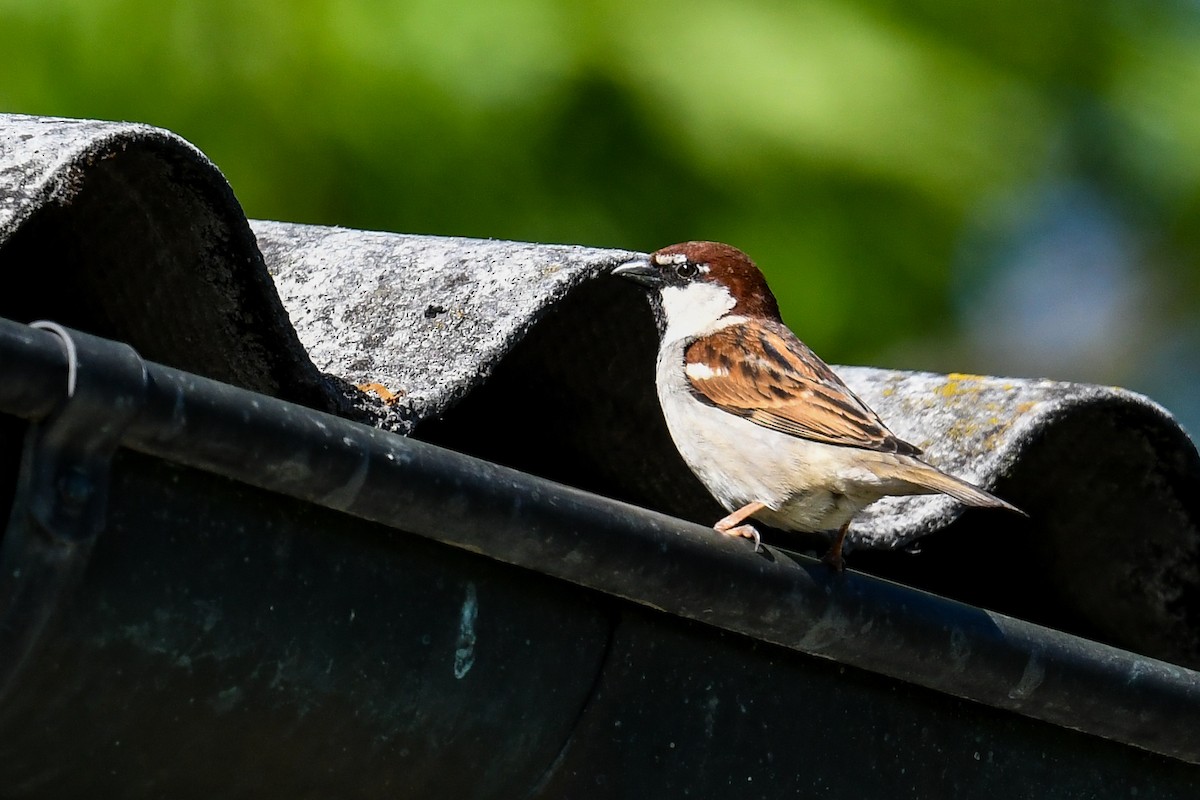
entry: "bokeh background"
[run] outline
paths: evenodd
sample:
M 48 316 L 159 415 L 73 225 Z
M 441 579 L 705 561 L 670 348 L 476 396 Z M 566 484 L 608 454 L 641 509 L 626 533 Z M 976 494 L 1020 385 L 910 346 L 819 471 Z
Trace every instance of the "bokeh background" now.
M 980 4 L 955 0 L 659 0 L 254 0 L 0 0 L 0 110 L 141 121 L 171 129 L 196 144 L 222 169 L 251 217 L 389 230 L 650 249 L 693 237 L 728 241 L 748 251 L 767 272 L 792 327 L 831 362 L 1061 378 L 1127 386 L 1147 393 L 1175 412 L 1195 435 L 1200 428 L 1200 4 L 1193 0 L 1013 0 Z

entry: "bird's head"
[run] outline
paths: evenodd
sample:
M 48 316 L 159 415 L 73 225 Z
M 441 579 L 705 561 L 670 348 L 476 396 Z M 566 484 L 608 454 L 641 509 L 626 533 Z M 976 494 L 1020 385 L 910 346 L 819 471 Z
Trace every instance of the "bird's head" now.
M 637 282 L 652 292 L 652 302 L 665 340 L 698 337 L 724 324 L 731 318 L 780 320 L 778 305 L 761 272 L 746 254 L 731 246 L 717 242 L 693 241 L 665 247 L 645 257 L 632 260 L 614 268 L 613 274 Z

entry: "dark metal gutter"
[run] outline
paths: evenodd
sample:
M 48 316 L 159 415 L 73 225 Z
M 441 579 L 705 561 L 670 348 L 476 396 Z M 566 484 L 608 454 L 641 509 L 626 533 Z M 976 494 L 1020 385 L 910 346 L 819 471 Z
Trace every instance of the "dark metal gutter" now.
M 757 555 L 742 543 L 715 537 L 710 530 L 428 445 L 139 359 L 125 346 L 73 332 L 83 396 L 97 391 L 87 383 L 113 381 L 101 394 L 122 399 L 129 416 L 117 436 L 121 447 L 213 473 L 425 537 L 721 629 L 1200 765 L 1200 673 L 851 572 L 836 577 L 812 560 L 772 549 Z M 39 422 L 65 412 L 68 363 L 60 337 L 51 332 L 0 320 L 0 371 L 23 379 L 0 381 L 0 412 Z M 96 361 L 125 363 L 120 370 L 95 370 Z

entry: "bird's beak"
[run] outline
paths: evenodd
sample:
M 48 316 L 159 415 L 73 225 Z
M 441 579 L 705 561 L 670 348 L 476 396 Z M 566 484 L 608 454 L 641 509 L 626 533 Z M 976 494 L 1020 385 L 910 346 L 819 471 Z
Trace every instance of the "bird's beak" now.
M 651 264 L 648 257 L 642 257 L 623 263 L 612 270 L 613 275 L 629 279 L 649 288 L 659 288 L 662 284 L 662 279 L 659 270 Z

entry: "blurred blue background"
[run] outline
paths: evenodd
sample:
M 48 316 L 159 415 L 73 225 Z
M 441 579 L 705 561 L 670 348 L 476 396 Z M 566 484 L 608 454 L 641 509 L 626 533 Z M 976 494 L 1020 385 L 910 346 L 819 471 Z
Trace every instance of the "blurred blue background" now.
M 388 0 L 189 0 L 0 0 L 0 110 L 143 121 L 173 130 L 196 144 L 223 170 L 250 216 L 385 230 L 574 243 L 648 250 L 692 237 L 727 241 L 747 250 L 767 272 L 791 326 L 829 361 L 908 368 L 1061 378 L 1127 386 L 1148 393 L 1200 432 L 1200 5 L 1196 0 L 968 3 L 949 0 L 734 1 Z

